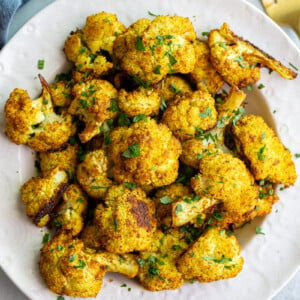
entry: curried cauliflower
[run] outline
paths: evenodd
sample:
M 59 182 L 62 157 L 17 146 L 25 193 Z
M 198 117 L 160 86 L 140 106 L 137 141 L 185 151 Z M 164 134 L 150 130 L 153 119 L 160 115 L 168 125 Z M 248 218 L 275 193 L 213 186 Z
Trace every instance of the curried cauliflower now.
M 78 161 L 77 156 L 78 158 L 78 146 L 76 145 L 67 144 L 66 148 L 57 150 L 58 151 L 52 151 L 42 152 L 38 154 L 41 171 L 43 176 L 45 176 L 55 168 L 58 167 L 66 171 L 70 179 L 72 179 L 75 173 L 75 171 Z
M 158 93 L 153 89 L 147 89 L 140 87 L 135 90 L 128 92 L 124 89 L 120 89 L 118 96 L 118 102 L 120 109 L 124 111 L 128 116 L 133 117 L 139 115 L 157 115 L 160 107 L 161 101 Z
M 229 223 L 239 222 L 243 217 L 243 215 L 254 209 L 257 204 L 258 194 L 258 189 L 255 184 L 253 176 L 248 170 L 243 162 L 239 159 L 230 154 L 226 153 L 227 154 L 217 154 L 203 157 L 200 161 L 199 166 L 200 173 L 191 179 L 191 186 L 197 195 L 221 201 L 223 205 L 224 214 Z
M 295 166 L 290 151 L 286 149 L 274 132 L 265 122 L 262 117 L 254 115 L 245 115 L 239 119 L 235 126 L 232 126 L 232 130 L 237 150 L 240 155 L 249 166 L 253 175 L 256 180 L 263 180 L 267 179 L 273 183 L 279 183 L 288 186 L 293 185 L 297 178 Z
M 113 183 L 107 176 L 109 164 L 108 158 L 103 150 L 99 149 L 86 154 L 84 160 L 79 164 L 77 168 L 76 177 L 79 183 L 85 192 L 90 196 L 97 199 L 102 198 L 105 194 L 107 190 Z
M 51 241 L 45 243 L 41 251 L 39 264 L 40 272 L 49 289 L 55 293 L 67 295 L 73 297 L 96 297 L 102 285 L 102 280 L 106 272 L 118 272 L 129 277 L 135 277 L 138 271 L 138 265 L 132 255 L 124 255 L 121 263 L 119 255 L 107 252 L 97 252 L 84 246 L 84 243 L 78 239 L 73 239 L 70 234 L 61 233 L 55 236 Z
M 260 68 L 264 66 L 277 72 L 281 76 L 286 79 L 293 79 L 298 75 L 290 69 L 284 66 L 279 62 L 249 42 L 244 40 L 233 33 L 229 28 L 228 24 L 224 23 L 221 28 L 210 31 L 208 38 L 208 43 L 210 50 L 210 58 L 211 62 L 214 67 L 227 83 L 233 86 L 244 87 L 253 84 L 259 80 L 260 76 Z
M 26 213 L 33 221 L 37 226 L 41 227 L 46 225 L 50 220 L 50 214 L 58 202 L 61 195 L 65 188 L 68 181 L 68 176 L 66 172 L 59 168 L 56 168 L 51 171 L 43 178 L 36 177 L 29 180 L 22 186 L 21 191 L 21 201 L 25 204 L 26 208 Z
M 84 226 L 84 217 L 87 212 L 88 204 L 88 199 L 79 186 L 75 184 L 71 184 L 64 192 L 62 196 L 63 200 L 61 204 L 58 205 L 55 209 L 55 214 L 57 215 L 54 220 L 54 224 L 62 230 L 71 232 L 70 233 L 74 236 L 78 235 L 82 230 Z
M 192 43 L 197 37 L 192 24 L 187 18 L 176 16 L 158 16 L 153 20 L 141 19 L 134 23 L 122 34 L 117 37 L 114 45 L 113 52 L 117 65 L 135 78 L 136 80 L 141 81 L 148 85 L 157 83 L 168 74 L 179 73 L 186 74 L 193 70 L 195 63 L 195 52 Z
M 154 204 L 151 199 L 147 198 L 145 192 L 140 188 L 136 188 L 132 190 L 122 185 L 116 185 L 109 188 L 104 199 L 104 204 L 98 204 L 95 211 L 95 224 L 97 225 L 101 235 L 101 243 L 105 248 L 108 251 L 121 254 L 136 251 L 144 251 L 148 249 L 154 241 L 154 234 L 156 230 L 156 220 L 154 216 L 155 210 Z
M 41 152 L 57 149 L 67 142 L 72 132 L 72 120 L 70 115 L 66 113 L 59 115 L 54 112 L 52 101 L 48 85 L 43 77 L 39 76 L 42 86 L 42 93 L 40 97 L 34 100 L 31 100 L 26 90 L 17 88 L 12 91 L 5 105 L 5 117 L 6 123 L 5 132 L 8 138 L 13 142 L 17 144 L 23 144 L 27 145 L 36 151 Z
M 167 233 L 160 233 L 158 251 L 156 252 L 141 252 L 137 260 L 140 266 L 137 278 L 144 288 L 151 291 L 159 291 L 179 288 L 183 283 L 183 277 L 176 267 L 176 259 L 188 248 L 188 244 L 185 240 L 184 234 L 177 229 L 170 229 Z
M 194 137 L 199 130 L 205 131 L 214 127 L 217 121 L 217 112 L 215 108 L 215 103 L 214 99 L 208 92 L 200 91 L 196 91 L 189 94 L 177 95 L 175 99 L 167 108 L 164 112 L 161 121 L 166 124 L 177 138 L 184 140 Z
M 72 90 L 75 97 L 69 108 L 69 112 L 73 115 L 78 115 L 81 120 L 85 123 L 85 129 L 78 135 L 82 143 L 86 143 L 95 136 L 101 133 L 101 126 L 105 120 L 114 118 L 117 114 L 118 109 L 116 100 L 117 98 L 117 91 L 109 81 L 97 79 L 93 79 L 75 84 Z
M 99 76 L 104 74 L 113 69 L 113 64 L 111 60 L 113 44 L 118 35 L 125 31 L 125 26 L 120 22 L 118 20 L 115 14 L 100 12 L 100 13 L 87 17 L 85 25 L 83 29 L 72 32 L 65 42 L 64 51 L 68 60 L 74 63 L 77 71 L 86 75 L 90 73 L 94 76 Z
M 234 277 L 242 270 L 243 264 L 243 259 L 240 255 L 240 247 L 236 238 L 234 235 L 228 236 L 222 228 L 214 227 L 207 230 L 177 261 L 177 267 L 185 279 L 196 279 L 201 282 L 208 282 L 230 278 Z
M 224 81 L 220 75 L 218 74 L 216 70 L 212 65 L 210 61 L 210 50 L 208 45 L 206 41 L 195 40 L 193 45 L 195 49 L 196 61 L 194 69 L 189 73 L 189 77 L 191 81 L 195 83 L 197 87 L 197 89 L 201 90 L 206 91 L 212 94 L 217 93 L 221 89 L 224 84 Z
M 179 164 L 178 159 L 181 153 L 181 147 L 179 141 L 174 137 L 169 129 L 163 124 L 157 124 L 155 120 L 148 117 L 147 119 L 134 123 L 129 126 L 118 127 L 111 132 L 111 142 L 109 151 L 113 164 L 112 172 L 115 181 L 120 182 L 134 183 L 140 185 L 151 185 L 154 187 L 170 184 L 176 180 L 178 173 L 178 168 Z

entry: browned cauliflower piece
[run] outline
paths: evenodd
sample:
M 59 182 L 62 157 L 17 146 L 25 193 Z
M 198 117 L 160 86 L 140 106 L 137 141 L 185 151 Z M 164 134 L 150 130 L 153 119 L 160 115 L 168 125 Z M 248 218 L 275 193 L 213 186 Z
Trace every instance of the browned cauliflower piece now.
M 170 184 L 176 180 L 178 173 L 178 159 L 181 153 L 181 146 L 178 140 L 174 137 L 169 129 L 163 124 L 157 124 L 155 120 L 148 117 L 147 119 L 134 123 L 129 126 L 118 127 L 111 132 L 111 142 L 109 152 L 114 165 L 112 171 L 114 179 L 118 182 L 123 182 L 134 183 L 140 185 L 150 185 L 154 187 Z
M 59 81 L 55 83 L 54 83 L 49 86 L 50 90 L 50 94 L 52 98 L 52 102 L 54 106 L 59 107 L 68 107 L 70 104 L 72 100 L 72 94 L 71 85 L 69 82 L 63 81 Z
M 182 140 L 190 139 L 195 136 L 198 130 L 205 131 L 214 127 L 217 121 L 217 112 L 215 108 L 215 103 L 214 99 L 208 92 L 200 91 L 196 91 L 189 94 L 177 95 L 174 101 L 168 105 L 167 109 L 165 110 L 161 121 L 167 125 L 171 130 L 176 137 Z
M 31 100 L 27 91 L 22 89 L 17 88 L 12 91 L 5 105 L 5 117 L 6 123 L 5 132 L 8 138 L 13 142 L 17 144 L 24 144 L 34 149 L 35 151 L 42 152 L 52 149 L 58 149 L 66 142 L 67 142 L 72 132 L 72 123 L 71 116 L 66 113 L 59 115 L 54 112 L 51 95 L 50 96 L 49 87 L 45 80 L 40 75 L 40 79 L 43 87 L 41 96 L 35 100 Z
M 186 242 L 184 234 L 177 229 L 172 229 L 165 233 L 160 234 L 158 252 L 141 252 L 137 260 L 140 266 L 139 272 L 137 278 L 144 288 L 151 291 L 159 291 L 179 288 L 183 283 L 183 278 L 181 273 L 176 269 L 176 260 L 188 247 L 188 243 Z
M 52 151 L 42 152 L 38 154 L 39 158 L 39 162 L 41 171 L 44 177 L 45 176 L 54 169 L 54 168 L 59 167 L 67 172 L 71 180 L 71 178 L 73 178 L 77 164 L 78 160 L 77 158 L 78 156 L 78 149 L 77 145 L 75 145 L 67 144 L 66 148 L 55 151 Z
M 273 183 L 279 183 L 288 186 L 292 185 L 295 183 L 297 176 L 295 166 L 290 151 L 286 149 L 274 132 L 266 123 L 262 117 L 254 115 L 243 115 L 236 124 L 236 126 L 232 126 L 232 130 L 237 150 L 240 155 L 249 166 L 253 175 L 256 180 L 263 180 L 267 179 Z
M 74 63 L 77 71 L 81 73 L 91 73 L 95 76 L 99 76 L 113 69 L 113 64 L 111 60 L 113 44 L 118 35 L 125 31 L 125 26 L 120 22 L 118 20 L 115 14 L 101 12 L 87 17 L 85 25 L 82 29 L 72 32 L 65 42 L 64 51 L 68 60 Z
M 217 72 L 215 68 L 212 65 L 210 61 L 210 50 L 208 45 L 206 41 L 195 40 L 193 44 L 195 49 L 196 61 L 194 69 L 189 73 L 189 78 L 197 85 L 197 89 L 201 90 L 206 91 L 212 94 L 217 93 L 221 89 L 224 84 L 224 80 L 222 78 Z
M 191 86 L 190 82 L 181 76 L 177 75 L 167 75 L 161 82 L 159 87 L 159 91 L 160 95 L 165 102 L 167 102 L 171 100 L 178 94 L 190 93 L 193 92 L 192 86 Z
M 81 233 L 80 234 L 80 238 L 84 243 L 86 246 L 87 247 L 95 249 L 104 249 L 101 243 L 101 233 L 100 233 L 97 225 L 93 222 L 92 222 L 85 225 Z
M 117 185 L 109 188 L 104 199 L 104 204 L 98 204 L 95 211 L 95 221 L 101 234 L 101 242 L 107 251 L 121 254 L 136 251 L 146 251 L 154 241 L 154 235 L 156 228 L 156 220 L 154 216 L 155 210 L 154 204 L 151 199 L 147 198 L 145 192 L 140 188 L 136 188 L 132 190 L 122 185 Z
M 84 217 L 87 212 L 88 204 L 88 199 L 79 186 L 75 184 L 71 184 L 64 192 L 62 196 L 63 200 L 61 204 L 58 205 L 55 209 L 55 215 L 57 215 L 54 221 L 55 226 L 60 228 L 61 230 L 68 231 L 74 236 L 78 235 L 82 230 L 84 226 Z
M 55 293 L 62 294 L 73 297 L 96 297 L 102 285 L 102 280 L 106 272 L 118 272 L 129 277 L 135 277 L 138 271 L 138 265 L 132 255 L 124 255 L 122 263 L 119 256 L 113 253 L 103 252 L 98 252 L 92 249 L 87 248 L 81 240 L 72 238 L 70 234 L 61 233 L 55 236 L 51 241 L 45 243 L 41 251 L 39 264 L 40 272 L 49 289 Z
M 108 178 L 108 173 L 109 162 L 104 150 L 100 149 L 86 154 L 84 160 L 78 165 L 76 174 L 78 182 L 86 193 L 90 196 L 97 199 L 102 198 L 105 194 L 108 187 L 112 185 L 113 181 Z
M 73 88 L 74 99 L 69 108 L 69 112 L 73 115 L 79 115 L 79 117 L 85 124 L 85 128 L 79 135 L 81 142 L 85 143 L 101 132 L 101 126 L 105 120 L 114 118 L 117 114 L 118 109 L 116 100 L 117 98 L 117 91 L 109 81 L 97 79 L 87 81 L 75 84 Z
M 290 69 L 282 65 L 281 63 L 259 49 L 248 41 L 246 41 L 234 34 L 230 29 L 227 23 L 224 23 L 221 28 L 210 31 L 208 38 L 208 42 L 210 50 L 210 58 L 211 62 L 214 67 L 227 83 L 233 86 L 244 87 L 248 85 L 253 84 L 259 80 L 260 76 L 260 68 L 263 66 L 275 71 L 281 76 L 286 79 L 293 79 L 298 75 Z
M 147 89 L 140 87 L 133 91 L 128 92 L 124 89 L 120 89 L 118 96 L 118 102 L 120 109 L 124 111 L 128 116 L 133 117 L 139 115 L 157 115 L 160 107 L 161 100 L 159 94 L 153 89 Z
M 169 73 L 188 73 L 193 70 L 195 62 L 195 52 L 192 43 L 197 37 L 192 24 L 188 18 L 177 16 L 158 16 L 153 20 L 141 19 L 134 23 L 122 34 L 117 37 L 114 46 L 113 53 L 120 68 L 138 80 L 143 82 L 148 85 L 157 83 Z
M 243 215 L 254 209 L 257 204 L 258 194 L 258 189 L 255 183 L 252 175 L 241 160 L 228 153 L 224 154 L 209 155 L 202 158 L 199 164 L 200 173 L 191 179 L 191 185 L 196 194 L 200 196 L 221 201 L 223 204 L 224 215 L 225 215 L 229 223 L 239 222 L 243 217 Z
M 59 168 L 55 168 L 47 174 L 47 176 L 41 178 L 37 177 L 32 178 L 23 185 L 21 189 L 21 201 L 25 204 L 26 208 L 26 213 L 33 221 L 36 225 L 40 227 L 45 226 L 49 222 L 50 218 L 50 214 L 55 206 L 58 202 L 62 192 L 66 186 L 68 180 L 68 176 L 66 172 Z
M 177 261 L 177 267 L 185 279 L 196 279 L 201 282 L 208 282 L 230 278 L 235 277 L 242 270 L 243 264 L 243 259 L 240 255 L 240 247 L 236 238 L 234 235 L 228 236 L 225 231 L 217 227 L 213 227 L 205 232 Z

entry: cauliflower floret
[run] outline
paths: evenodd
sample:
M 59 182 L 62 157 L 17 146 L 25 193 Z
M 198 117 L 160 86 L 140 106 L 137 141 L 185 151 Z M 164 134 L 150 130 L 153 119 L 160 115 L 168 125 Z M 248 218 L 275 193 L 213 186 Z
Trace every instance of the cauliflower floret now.
M 114 44 L 113 52 L 118 65 L 129 74 L 134 76 L 145 83 L 150 84 L 155 84 L 165 77 L 169 73 L 188 73 L 193 70 L 195 63 L 195 51 L 192 42 L 197 37 L 192 24 L 187 18 L 176 16 L 158 16 L 152 21 L 144 19 L 139 20 L 131 25 L 126 32 L 118 36 Z
M 138 269 L 138 265 L 132 255 L 124 255 L 121 263 L 119 255 L 113 253 L 103 252 L 99 252 L 85 247 L 83 242 L 78 239 L 72 239 L 72 235 L 63 233 L 56 236 L 50 241 L 44 244 L 43 248 L 41 249 L 39 267 L 42 276 L 50 290 L 58 294 L 64 294 L 73 297 L 96 297 L 102 285 L 102 280 L 106 272 L 118 272 L 130 277 L 136 276 Z
M 240 255 L 240 247 L 236 238 L 234 235 L 228 236 L 225 231 L 217 227 L 213 227 L 204 233 L 178 260 L 177 265 L 178 270 L 182 273 L 185 279 L 196 279 L 201 282 L 208 282 L 235 277 L 242 269 L 243 265 L 243 259 Z
M 258 189 L 255 183 L 252 175 L 248 170 L 243 162 L 229 153 L 205 156 L 200 160 L 199 165 L 200 173 L 191 179 L 191 186 L 197 195 L 221 201 L 223 204 L 224 215 L 225 215 L 229 223 L 237 222 L 243 218 L 243 215 L 254 209 L 257 204 L 258 194 Z
M 282 65 L 281 63 L 265 53 L 249 42 L 244 40 L 240 37 L 236 36 L 229 28 L 228 24 L 224 23 L 220 29 L 213 30 L 209 33 L 208 42 L 210 49 L 210 59 L 212 64 L 226 82 L 233 86 L 244 87 L 254 83 L 260 79 L 260 67 L 264 66 L 277 72 L 281 76 L 286 79 L 293 79 L 298 75 L 290 69 Z
M 160 107 L 161 100 L 158 93 L 153 89 L 147 89 L 140 87 L 134 91 L 128 92 L 124 89 L 120 89 L 118 96 L 118 103 L 120 108 L 127 114 L 131 117 L 144 114 L 145 115 L 157 115 Z
M 159 94 L 165 102 L 167 102 L 171 100 L 178 94 L 190 93 L 193 92 L 191 85 L 187 80 L 182 77 L 178 75 L 168 75 L 161 81 L 160 86 Z
M 88 81 L 75 84 L 73 88 L 73 93 L 75 97 L 69 108 L 69 112 L 73 115 L 77 115 L 85 122 L 85 128 L 79 135 L 81 142 L 85 143 L 101 132 L 101 126 L 105 120 L 114 118 L 117 114 L 118 109 L 116 100 L 117 98 L 117 91 L 112 84 L 105 80 L 94 79 Z
M 29 180 L 22 186 L 21 191 L 21 201 L 25 204 L 26 208 L 26 213 L 33 221 L 36 225 L 41 227 L 46 225 L 50 219 L 50 214 L 58 202 L 62 192 L 64 189 L 68 181 L 68 177 L 67 173 L 59 168 L 55 168 L 44 177 L 42 178 L 36 177 Z
M 178 173 L 179 164 L 178 159 L 181 153 L 181 147 L 179 141 L 174 137 L 169 129 L 163 124 L 157 124 L 155 120 L 149 118 L 132 124 L 128 127 L 125 126 L 114 129 L 111 133 L 111 142 L 109 152 L 112 160 L 114 164 L 112 170 L 114 179 L 118 182 L 127 182 L 142 185 L 151 185 L 154 187 L 170 184 L 176 180 Z
M 197 89 L 201 90 L 206 91 L 212 94 L 217 93 L 221 89 L 224 84 L 224 80 L 222 78 L 217 72 L 215 68 L 212 65 L 210 61 L 210 51 L 207 42 L 198 40 L 195 40 L 193 44 L 195 49 L 196 61 L 194 69 L 189 74 L 189 78 L 197 85 Z
M 195 136 L 198 130 L 202 130 L 204 131 L 210 129 L 216 125 L 217 119 L 217 112 L 215 108 L 215 103 L 214 99 L 208 92 L 200 91 L 196 91 L 189 94 L 177 95 L 174 101 L 170 104 L 164 112 L 163 116 L 161 121 L 167 125 L 171 130 L 175 136 L 182 140 L 190 139 Z
M 76 175 L 78 181 L 85 192 L 90 196 L 97 199 L 102 198 L 105 194 L 108 187 L 112 185 L 112 181 L 107 177 L 107 175 L 109 164 L 108 159 L 104 151 L 104 150 L 99 149 L 86 154 L 84 160 L 78 165 Z
M 43 177 L 44 176 L 53 170 L 54 168 L 59 167 L 64 170 L 68 173 L 70 179 L 73 178 L 78 160 L 77 158 L 78 154 L 78 146 L 76 145 L 67 144 L 67 147 L 63 149 L 55 151 L 50 151 L 38 153 L 39 161 L 40 166 Z
M 155 210 L 154 204 L 151 199 L 147 198 L 145 192 L 140 188 L 136 188 L 132 190 L 122 185 L 110 186 L 104 199 L 104 204 L 98 204 L 95 211 L 95 221 L 101 234 L 101 242 L 107 251 L 113 252 L 121 254 L 136 251 L 144 251 L 151 246 L 154 241 L 154 235 L 156 228 L 156 220 L 154 216 Z
M 179 288 L 183 283 L 183 278 L 181 273 L 176 269 L 176 260 L 188 247 L 188 243 L 185 241 L 184 234 L 177 229 L 172 229 L 167 232 L 160 234 L 158 252 L 141 252 L 139 256 L 138 261 L 140 268 L 137 278 L 145 289 L 152 291 L 157 291 L 175 289 Z
M 72 184 L 64 191 L 62 198 L 63 198 L 62 203 L 58 205 L 55 209 L 55 213 L 57 216 L 54 220 L 54 224 L 62 230 L 66 231 L 66 230 L 70 232 L 73 237 L 80 233 L 84 226 L 84 217 L 87 211 L 88 205 L 88 200 L 87 198 L 78 185 Z
M 6 123 L 5 132 L 8 138 L 13 142 L 17 144 L 24 144 L 34 149 L 35 151 L 42 152 L 52 149 L 57 149 L 63 145 L 69 138 L 72 132 L 72 124 L 71 115 L 64 113 L 61 115 L 56 114 L 53 109 L 51 96 L 50 94 L 48 85 L 42 76 L 39 76 L 43 87 L 41 96 L 37 99 L 31 100 L 26 90 L 17 88 L 12 91 L 5 105 L 5 117 Z
M 113 64 L 111 61 L 113 43 L 118 35 L 125 31 L 125 27 L 122 23 L 118 21 L 116 15 L 103 12 L 87 17 L 85 27 L 81 30 L 77 30 L 76 32 L 72 32 L 65 42 L 64 51 L 68 60 L 74 63 L 77 71 L 81 73 L 91 73 L 95 76 L 99 76 L 113 69 Z M 110 56 L 108 59 L 106 54 Z
M 262 180 L 267 179 L 273 183 L 280 183 L 289 186 L 294 184 L 297 178 L 295 166 L 290 151 L 286 149 L 274 132 L 265 122 L 262 117 L 254 115 L 243 115 L 236 124 L 236 126 L 232 126 L 232 131 L 237 149 L 237 150 L 240 155 L 246 162 L 249 166 L 253 175 L 256 180 Z

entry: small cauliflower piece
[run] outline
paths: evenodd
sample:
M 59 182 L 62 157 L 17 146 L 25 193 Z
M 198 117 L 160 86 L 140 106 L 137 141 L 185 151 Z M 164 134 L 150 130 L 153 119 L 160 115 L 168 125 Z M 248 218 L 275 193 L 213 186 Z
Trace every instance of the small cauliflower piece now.
M 257 205 L 258 193 L 258 189 L 255 183 L 252 175 L 248 170 L 243 162 L 229 153 L 223 154 L 209 155 L 204 157 L 200 160 L 199 167 L 200 173 L 191 179 L 191 186 L 197 195 L 221 201 L 223 205 L 224 214 L 228 217 L 228 222 L 231 223 L 237 222 L 247 213 Z
M 243 259 L 240 255 L 240 247 L 236 238 L 234 235 L 228 236 L 225 231 L 217 227 L 213 227 L 205 232 L 177 261 L 177 267 L 185 279 L 196 279 L 201 282 L 210 282 L 235 277 L 242 270 L 243 264 Z
M 193 90 L 189 81 L 178 75 L 167 75 L 161 82 L 159 88 L 159 93 L 163 100 L 164 98 L 165 102 L 167 102 L 171 100 L 178 94 L 190 93 L 194 91 Z
M 195 83 L 197 87 L 197 89 L 201 90 L 206 91 L 212 94 L 217 93 L 221 89 L 224 84 L 224 80 L 222 78 L 217 72 L 215 68 L 212 65 L 210 61 L 210 50 L 208 45 L 206 41 L 195 40 L 193 44 L 195 49 L 196 61 L 194 69 L 189 73 L 189 77 L 191 81 Z
M 112 169 L 114 180 L 120 183 L 122 182 L 133 183 L 140 185 L 150 185 L 154 187 L 170 184 L 176 180 L 178 173 L 179 164 L 178 159 L 181 153 L 181 147 L 179 141 L 174 137 L 169 129 L 163 124 L 157 124 L 155 120 L 148 117 L 147 119 L 134 123 L 129 126 L 118 127 L 111 132 L 111 142 L 109 152 L 114 165 Z
M 95 211 L 95 223 L 101 233 L 101 242 L 107 251 L 122 254 L 134 251 L 144 251 L 148 249 L 154 241 L 154 235 L 156 228 L 156 220 L 154 216 L 155 210 L 154 204 L 151 199 L 147 198 L 145 192 L 140 188 L 136 188 L 132 190 L 122 185 L 112 186 L 108 189 L 104 200 L 104 204 L 98 204 Z
M 181 273 L 176 269 L 176 261 L 184 251 L 188 248 L 188 244 L 185 240 L 184 234 L 177 229 L 172 229 L 167 232 L 160 234 L 158 252 L 141 252 L 137 260 L 140 266 L 140 269 L 137 278 L 144 288 L 151 291 L 159 291 L 179 288 L 183 283 L 183 278 Z
M 94 76 L 100 76 L 108 72 L 113 69 L 113 64 L 111 60 L 112 52 L 112 48 L 115 40 L 118 35 L 125 31 L 125 26 L 120 22 L 118 20 L 115 14 L 101 12 L 87 17 L 85 25 L 83 28 L 71 33 L 65 42 L 64 51 L 68 60 L 74 63 L 77 71 L 81 73 L 88 74 L 90 73 Z
M 120 89 L 118 96 L 118 102 L 120 109 L 124 111 L 128 116 L 133 117 L 139 115 L 157 115 L 160 107 L 161 100 L 158 93 L 153 89 L 147 89 L 140 87 L 135 90 L 128 92 L 124 89 Z
M 82 143 L 86 143 L 95 136 L 101 133 L 101 126 L 105 120 L 114 118 L 117 114 L 118 109 L 116 100 L 117 98 L 117 91 L 111 83 L 105 80 L 93 79 L 85 82 L 81 82 L 74 85 L 72 90 L 75 97 L 69 108 L 69 112 L 73 115 L 78 115 L 81 120 L 85 123 L 85 129 L 78 135 Z
M 58 205 L 55 209 L 55 213 L 57 216 L 54 220 L 54 224 L 60 228 L 61 230 L 68 231 L 74 236 L 78 235 L 82 230 L 84 226 L 84 217 L 87 212 L 88 204 L 88 199 L 79 186 L 75 184 L 71 184 L 64 192 L 62 196 L 63 200 L 61 204 Z
M 122 34 L 117 37 L 114 45 L 113 52 L 118 66 L 129 74 L 148 84 L 155 84 L 165 77 L 169 73 L 181 73 L 185 74 L 190 72 L 194 68 L 195 60 L 195 52 L 192 42 L 197 37 L 192 24 L 188 18 L 176 16 L 159 16 L 151 21 L 146 19 L 141 19 L 134 23 Z
M 214 127 L 217 121 L 217 112 L 215 108 L 215 103 L 214 99 L 208 92 L 200 91 L 196 91 L 189 94 L 179 95 L 170 104 L 164 112 L 161 121 L 167 125 L 171 130 L 176 137 L 182 140 L 190 139 L 195 136 L 198 130 L 205 131 Z
M 243 115 L 236 124 L 236 126 L 232 126 L 232 131 L 236 147 L 239 154 L 245 161 L 248 165 L 253 175 L 256 180 L 262 180 L 267 179 L 271 182 L 285 185 L 287 187 L 294 184 L 297 178 L 296 169 L 290 151 L 286 149 L 274 132 L 265 122 L 262 117 L 254 115 Z
M 44 177 L 42 178 L 36 177 L 29 180 L 22 186 L 21 191 L 21 201 L 25 204 L 26 208 L 26 213 L 32 220 L 37 226 L 42 227 L 48 223 L 50 219 L 50 214 L 58 202 L 62 192 L 64 189 L 68 181 L 68 176 L 66 172 L 59 168 L 55 168 Z
M 5 105 L 5 117 L 6 123 L 5 132 L 8 138 L 13 142 L 17 144 L 24 144 L 39 152 L 43 152 L 49 150 L 54 150 L 60 148 L 63 144 L 67 142 L 72 132 L 72 120 L 70 115 L 66 113 L 59 115 L 54 112 L 51 96 L 49 91 L 49 87 L 45 80 L 42 76 L 39 76 L 43 88 L 41 96 L 35 100 L 31 100 L 26 90 L 17 88 L 12 91 Z
M 260 76 L 260 68 L 263 66 L 275 71 L 281 76 L 286 79 L 293 79 L 298 75 L 290 69 L 284 66 L 279 62 L 249 42 L 244 40 L 233 33 L 226 22 L 220 27 L 222 28 L 210 31 L 208 38 L 208 42 L 210 50 L 210 58 L 211 62 L 214 67 L 227 83 L 233 86 L 244 87 L 253 84 L 259 80 Z
M 77 160 L 78 154 L 78 147 L 75 145 L 67 144 L 66 148 L 55 151 L 50 151 L 38 153 L 39 161 L 42 174 L 44 176 L 53 170 L 54 168 L 59 167 L 67 172 L 67 173 L 71 180 L 73 177 L 75 173 L 75 169 L 77 165 L 78 159 Z
M 83 189 L 87 194 L 93 198 L 100 199 L 104 196 L 107 190 L 113 183 L 107 176 L 109 164 L 108 158 L 103 150 L 99 149 L 86 154 L 84 159 L 77 167 L 76 177 L 79 183 Z
M 62 294 L 73 297 L 96 297 L 102 286 L 102 280 L 106 272 L 118 272 L 129 277 L 135 277 L 138 271 L 138 265 L 132 255 L 124 255 L 122 263 L 119 256 L 113 253 L 103 252 L 98 252 L 92 249 L 87 248 L 81 240 L 72 238 L 71 234 L 61 233 L 55 236 L 51 241 L 45 243 L 40 253 L 39 269 L 42 276 L 50 290 L 57 294 Z

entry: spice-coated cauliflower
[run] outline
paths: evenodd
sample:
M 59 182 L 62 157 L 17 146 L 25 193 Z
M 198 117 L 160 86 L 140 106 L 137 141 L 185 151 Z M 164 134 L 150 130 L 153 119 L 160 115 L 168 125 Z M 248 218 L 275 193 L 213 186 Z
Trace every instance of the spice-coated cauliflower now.
M 43 88 L 41 96 L 35 100 L 31 100 L 26 90 L 17 88 L 12 91 L 5 105 L 5 117 L 6 123 L 5 132 L 8 138 L 13 142 L 17 144 L 25 144 L 39 152 L 43 152 L 52 149 L 57 149 L 67 142 L 72 132 L 72 124 L 71 115 L 64 113 L 60 116 L 54 112 L 51 96 L 49 91 L 49 87 L 45 80 L 40 76 L 41 83 Z
M 178 159 L 181 153 L 181 146 L 178 140 L 172 134 L 168 127 L 163 124 L 158 124 L 155 120 L 148 117 L 147 119 L 134 123 L 128 127 L 126 126 L 116 128 L 111 133 L 111 142 L 109 151 L 113 164 L 112 172 L 114 179 L 118 182 L 127 182 L 142 185 L 151 185 L 155 187 L 170 184 L 176 180 L 178 173 L 179 164 Z

